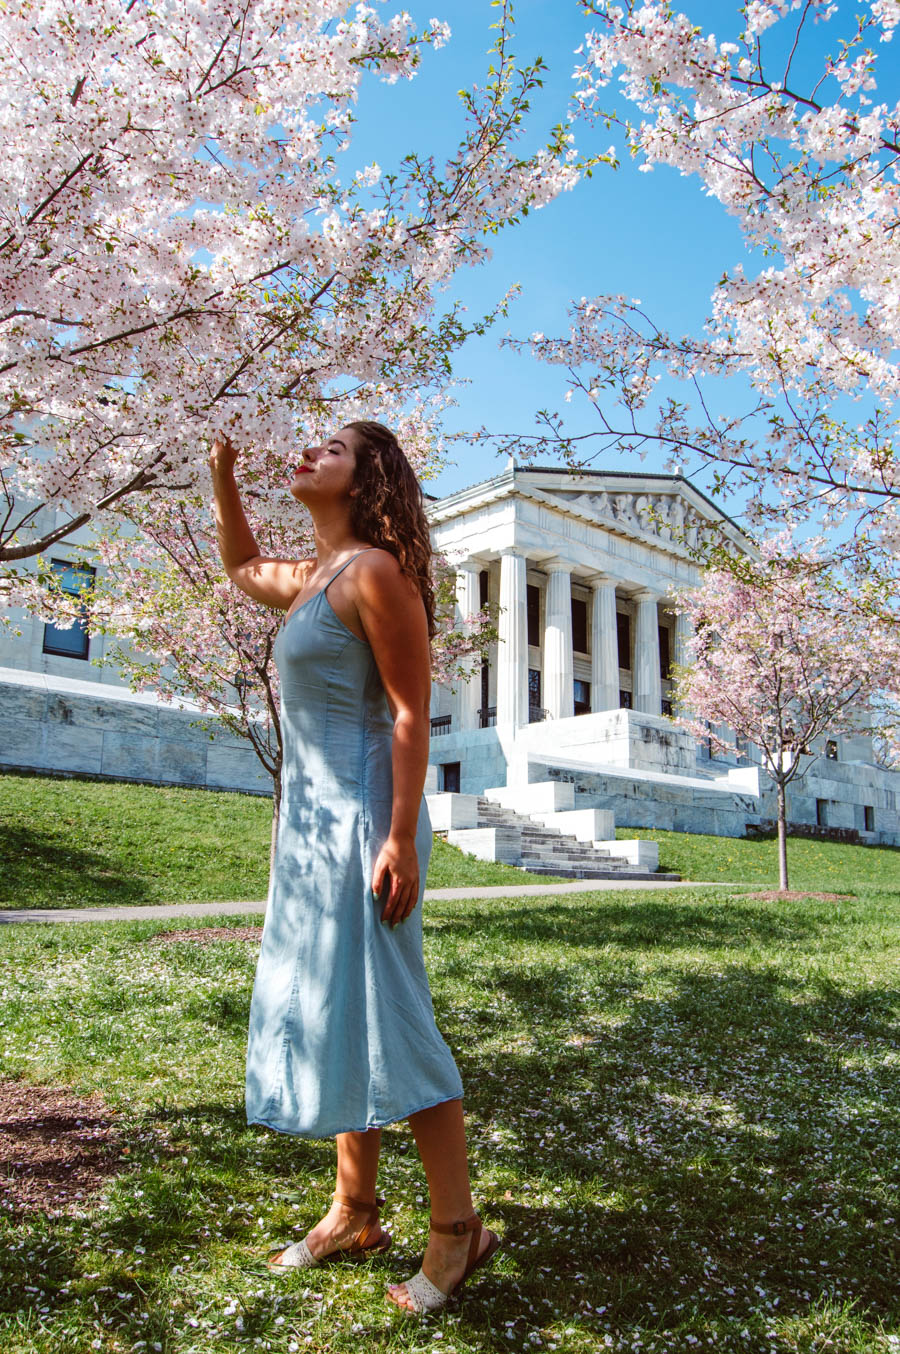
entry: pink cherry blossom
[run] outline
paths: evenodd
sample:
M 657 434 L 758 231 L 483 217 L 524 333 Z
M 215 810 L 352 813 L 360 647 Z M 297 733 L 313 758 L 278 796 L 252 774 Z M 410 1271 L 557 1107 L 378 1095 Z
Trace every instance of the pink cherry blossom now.
M 812 763 L 809 748 L 825 735 L 870 733 L 895 754 L 900 746 L 900 633 L 871 614 L 864 601 L 834 578 L 816 543 L 799 548 L 787 532 L 765 541 L 758 560 L 730 558 L 722 553 L 697 588 L 678 594 L 674 608 L 687 616 L 694 631 L 687 643 L 685 665 L 678 670 L 675 697 L 684 714 L 679 722 L 723 750 L 730 746 L 714 726 L 725 726 L 760 750 L 763 766 L 775 785 L 778 801 L 780 888 L 787 889 L 785 830 L 787 785 L 804 775 Z
M 464 96 L 459 147 L 444 166 L 410 155 L 391 178 L 372 165 L 339 169 L 368 79 L 405 80 L 415 76 L 423 46 L 442 46 L 449 30 L 437 20 L 417 32 L 406 12 L 336 0 L 210 0 L 199 6 L 164 0 L 154 6 L 106 0 L 62 8 L 52 0 L 8 0 L 0 10 L 2 180 L 0 186 L 0 561 L 11 574 L 25 561 L 142 491 L 176 489 L 190 498 L 202 483 L 211 435 L 238 428 L 261 478 L 285 467 L 314 424 L 334 426 L 336 405 L 352 400 L 374 413 L 388 400 L 426 398 L 449 381 L 449 357 L 477 321 L 437 296 L 456 270 L 486 258 L 489 236 L 576 182 L 571 133 L 561 129 L 533 154 L 521 148 L 529 97 L 542 79 L 540 63 L 519 70 L 509 50 L 509 4 L 501 5 L 492 72 L 484 86 Z
M 897 0 L 865 0 L 855 9 L 818 0 L 722 6 L 732 41 L 719 40 L 663 0 L 580 0 L 592 28 L 581 51 L 575 121 L 607 138 L 610 123 L 621 125 L 629 150 L 642 167 L 667 166 L 692 177 L 738 221 L 748 246 L 747 262 L 726 270 L 711 300 L 706 332 L 681 336 L 667 332 L 640 303 L 614 294 L 582 299 L 573 305 L 571 333 L 560 338 L 536 336 L 529 345 L 538 356 L 571 372 L 569 390 L 591 403 L 597 432 L 574 440 L 552 411 L 542 416 L 536 447 L 558 449 L 577 462 L 599 445 L 644 454 L 651 443 L 671 450 L 673 463 L 691 455 L 716 469 L 718 487 L 748 493 L 750 521 L 818 519 L 870 584 L 882 582 L 888 612 L 900 570 L 900 468 L 895 451 L 900 373 L 900 272 L 898 266 L 900 119 L 896 61 L 886 44 L 900 20 Z M 716 387 L 708 377 L 733 377 L 742 392 L 726 415 L 715 412 Z M 659 402 L 655 386 L 663 373 L 681 380 L 684 394 Z M 520 438 L 514 449 L 522 456 L 535 449 L 534 439 Z

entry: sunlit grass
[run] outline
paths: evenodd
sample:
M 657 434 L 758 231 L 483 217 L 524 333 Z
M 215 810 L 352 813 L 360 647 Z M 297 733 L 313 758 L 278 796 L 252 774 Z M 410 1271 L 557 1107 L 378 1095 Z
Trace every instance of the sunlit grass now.
M 109 906 L 202 900 L 256 900 L 266 898 L 271 830 L 271 801 L 255 795 L 0 773 L 0 908 L 52 908 L 78 906 Z M 490 885 L 534 880 L 513 867 L 474 860 L 437 839 L 428 880 L 430 887 Z

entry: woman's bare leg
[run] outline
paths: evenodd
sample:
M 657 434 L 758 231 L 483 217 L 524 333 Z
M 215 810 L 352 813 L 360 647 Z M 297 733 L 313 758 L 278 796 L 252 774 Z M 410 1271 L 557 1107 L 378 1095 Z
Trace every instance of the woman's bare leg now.
M 366 1204 L 374 1203 L 376 1195 L 376 1180 L 381 1142 L 381 1130 L 375 1129 L 364 1132 L 350 1132 L 337 1135 L 337 1166 L 336 1191 Z M 312 1253 L 317 1258 L 335 1250 L 349 1247 L 365 1222 L 365 1213 L 334 1200 L 328 1212 L 307 1235 L 306 1242 Z M 377 1227 L 366 1239 L 366 1244 L 375 1243 L 379 1235 Z
M 474 1211 L 471 1196 L 462 1105 L 461 1100 L 450 1100 L 412 1115 L 409 1121 L 425 1170 L 431 1201 L 431 1215 L 437 1223 L 451 1223 L 470 1218 Z M 450 1292 L 465 1271 L 470 1241 L 469 1233 L 459 1237 L 430 1232 L 422 1268 L 429 1279 L 444 1292 Z M 405 1284 L 389 1286 L 389 1295 L 399 1306 L 408 1306 Z M 489 1234 L 482 1232 L 479 1255 L 490 1242 Z

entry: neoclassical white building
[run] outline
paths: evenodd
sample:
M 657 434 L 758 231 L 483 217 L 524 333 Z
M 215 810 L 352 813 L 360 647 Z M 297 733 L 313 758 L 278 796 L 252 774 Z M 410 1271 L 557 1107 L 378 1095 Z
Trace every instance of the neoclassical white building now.
M 575 474 L 560 469 L 510 468 L 489 480 L 429 503 L 435 545 L 457 564 L 460 615 L 472 615 L 486 600 L 499 605 L 499 638 L 483 666 L 454 692 L 436 687 L 432 713 L 430 788 L 479 795 L 491 789 L 495 801 L 524 813 L 565 808 L 611 811 L 618 826 L 739 835 L 774 816 L 772 791 L 752 756 L 715 758 L 670 720 L 669 665 L 681 655 L 682 624 L 666 607 L 670 589 L 694 582 L 698 574 L 688 549 L 714 528 L 740 549 L 746 545 L 739 530 L 684 477 L 607 471 Z M 0 629 L 0 766 L 267 793 L 271 785 L 245 740 L 200 726 L 196 708 L 163 704 L 151 693 L 132 694 L 115 668 L 92 664 L 104 655 L 105 641 L 78 628 L 64 632 L 21 614 L 19 637 Z M 789 796 L 789 817 L 794 824 L 858 833 L 862 841 L 900 844 L 900 775 L 874 766 L 867 739 L 824 739 L 811 768 Z M 92 569 L 66 539 L 54 549 L 52 561 L 75 591 Z M 51 530 L 56 520 L 47 511 L 34 527 Z
M 719 758 L 672 722 L 670 665 L 682 655 L 684 621 L 669 610 L 671 590 L 695 583 L 699 575 L 690 548 L 715 531 L 740 550 L 749 546 L 737 528 L 707 497 L 682 476 L 603 471 L 574 474 L 557 468 L 508 468 L 504 473 L 430 504 L 434 543 L 457 567 L 459 614 L 472 615 L 486 602 L 499 604 L 499 640 L 477 672 L 454 692 L 436 689 L 432 714 L 432 789 L 481 795 L 488 788 L 508 806 L 528 813 L 538 786 L 554 780 L 574 787 L 577 807 L 614 810 L 616 825 L 740 835 L 774 816 L 771 789 L 750 748 Z M 814 762 L 789 799 L 789 816 L 798 825 L 858 832 L 862 841 L 900 842 L 899 775 L 874 766 L 868 739 L 823 739 Z

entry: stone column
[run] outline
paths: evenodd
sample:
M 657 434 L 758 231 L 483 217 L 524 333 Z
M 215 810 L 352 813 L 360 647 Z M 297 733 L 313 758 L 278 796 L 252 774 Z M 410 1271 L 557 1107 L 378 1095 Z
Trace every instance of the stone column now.
M 528 661 L 526 595 L 526 562 L 524 556 L 512 550 L 502 552 L 500 563 L 500 614 L 498 622 L 499 636 L 497 666 L 497 724 L 510 724 L 517 728 L 528 724 Z
M 480 578 L 481 566 L 475 561 L 467 560 L 457 564 L 456 583 L 456 595 L 459 621 L 460 625 L 481 609 L 480 594 Z M 480 661 L 475 663 L 470 679 L 458 681 L 456 697 L 457 726 L 461 731 L 478 728 L 481 691 Z
M 688 616 L 683 613 L 675 613 L 674 640 L 674 650 L 673 659 L 676 664 L 683 665 L 687 662 L 686 644 L 692 633 L 692 628 Z
M 601 575 L 590 581 L 593 590 L 592 599 L 591 707 L 593 712 L 619 708 L 619 674 L 616 605 L 616 581 Z
M 634 709 L 656 715 L 661 715 L 661 688 L 657 596 L 649 591 L 642 591 L 636 595 L 637 609 L 634 666 Z
M 543 703 L 551 719 L 574 716 L 573 649 L 571 614 L 571 564 L 558 559 L 546 561 L 543 567 L 548 577 L 543 654 Z

